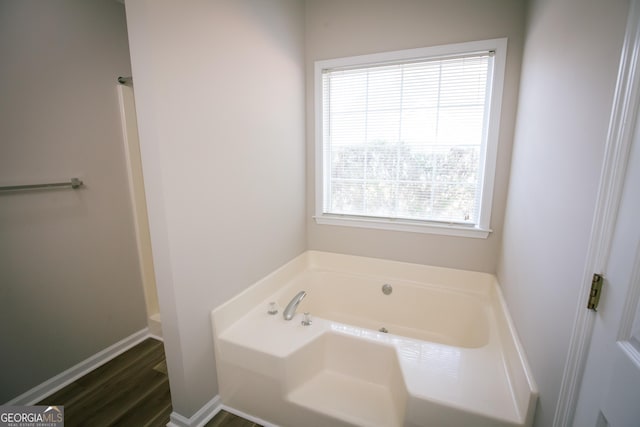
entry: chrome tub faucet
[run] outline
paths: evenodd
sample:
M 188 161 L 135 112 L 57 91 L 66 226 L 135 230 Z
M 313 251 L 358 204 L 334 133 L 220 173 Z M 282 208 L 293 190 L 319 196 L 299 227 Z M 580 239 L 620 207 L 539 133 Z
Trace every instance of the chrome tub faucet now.
M 300 303 L 307 295 L 305 291 L 301 291 L 297 294 L 296 294 L 288 304 L 283 312 L 283 316 L 285 320 L 291 320 L 294 316 L 297 308 Z

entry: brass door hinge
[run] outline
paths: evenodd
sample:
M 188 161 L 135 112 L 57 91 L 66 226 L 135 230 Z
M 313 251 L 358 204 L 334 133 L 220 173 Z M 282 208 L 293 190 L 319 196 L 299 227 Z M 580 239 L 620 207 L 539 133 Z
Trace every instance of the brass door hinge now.
M 587 307 L 589 310 L 597 311 L 598 304 L 600 299 L 603 281 L 603 276 L 600 274 L 594 273 L 591 286 Z

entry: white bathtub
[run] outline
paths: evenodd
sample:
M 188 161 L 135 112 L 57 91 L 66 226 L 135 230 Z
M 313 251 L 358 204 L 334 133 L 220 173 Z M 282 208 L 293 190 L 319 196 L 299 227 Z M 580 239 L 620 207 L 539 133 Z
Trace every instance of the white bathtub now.
M 438 426 L 531 426 L 537 398 L 537 391 L 494 276 L 487 274 L 313 251 L 309 250 L 212 312 L 213 331 L 220 395 L 225 405 L 276 425 L 287 426 Z M 285 322 L 281 313 L 289 301 L 300 289 L 308 292 L 293 319 Z M 267 314 L 270 301 L 276 301 L 280 309 L 277 315 Z M 312 323 L 309 327 L 301 324 L 304 311 L 311 313 Z M 386 296 L 382 291 L 384 283 L 392 286 L 393 292 Z

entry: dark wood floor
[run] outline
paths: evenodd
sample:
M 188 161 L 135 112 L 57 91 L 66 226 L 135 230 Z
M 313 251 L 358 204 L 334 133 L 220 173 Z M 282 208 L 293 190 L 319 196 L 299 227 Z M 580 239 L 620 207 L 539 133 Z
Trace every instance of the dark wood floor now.
M 122 354 L 60 390 L 40 401 L 37 405 L 64 405 L 65 427 L 88 426 L 94 427 L 109 426 L 161 427 L 167 425 L 172 408 L 163 344 L 159 341 L 149 338 Z M 204 427 L 254 427 L 258 425 L 222 410 Z

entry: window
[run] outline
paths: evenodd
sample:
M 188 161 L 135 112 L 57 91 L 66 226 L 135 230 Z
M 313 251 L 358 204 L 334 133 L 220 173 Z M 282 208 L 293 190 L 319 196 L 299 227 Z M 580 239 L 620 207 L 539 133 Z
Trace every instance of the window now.
M 316 221 L 321 224 L 347 225 L 476 237 L 487 237 L 489 225 L 507 39 L 491 40 L 322 61 L 315 63 L 316 106 Z

